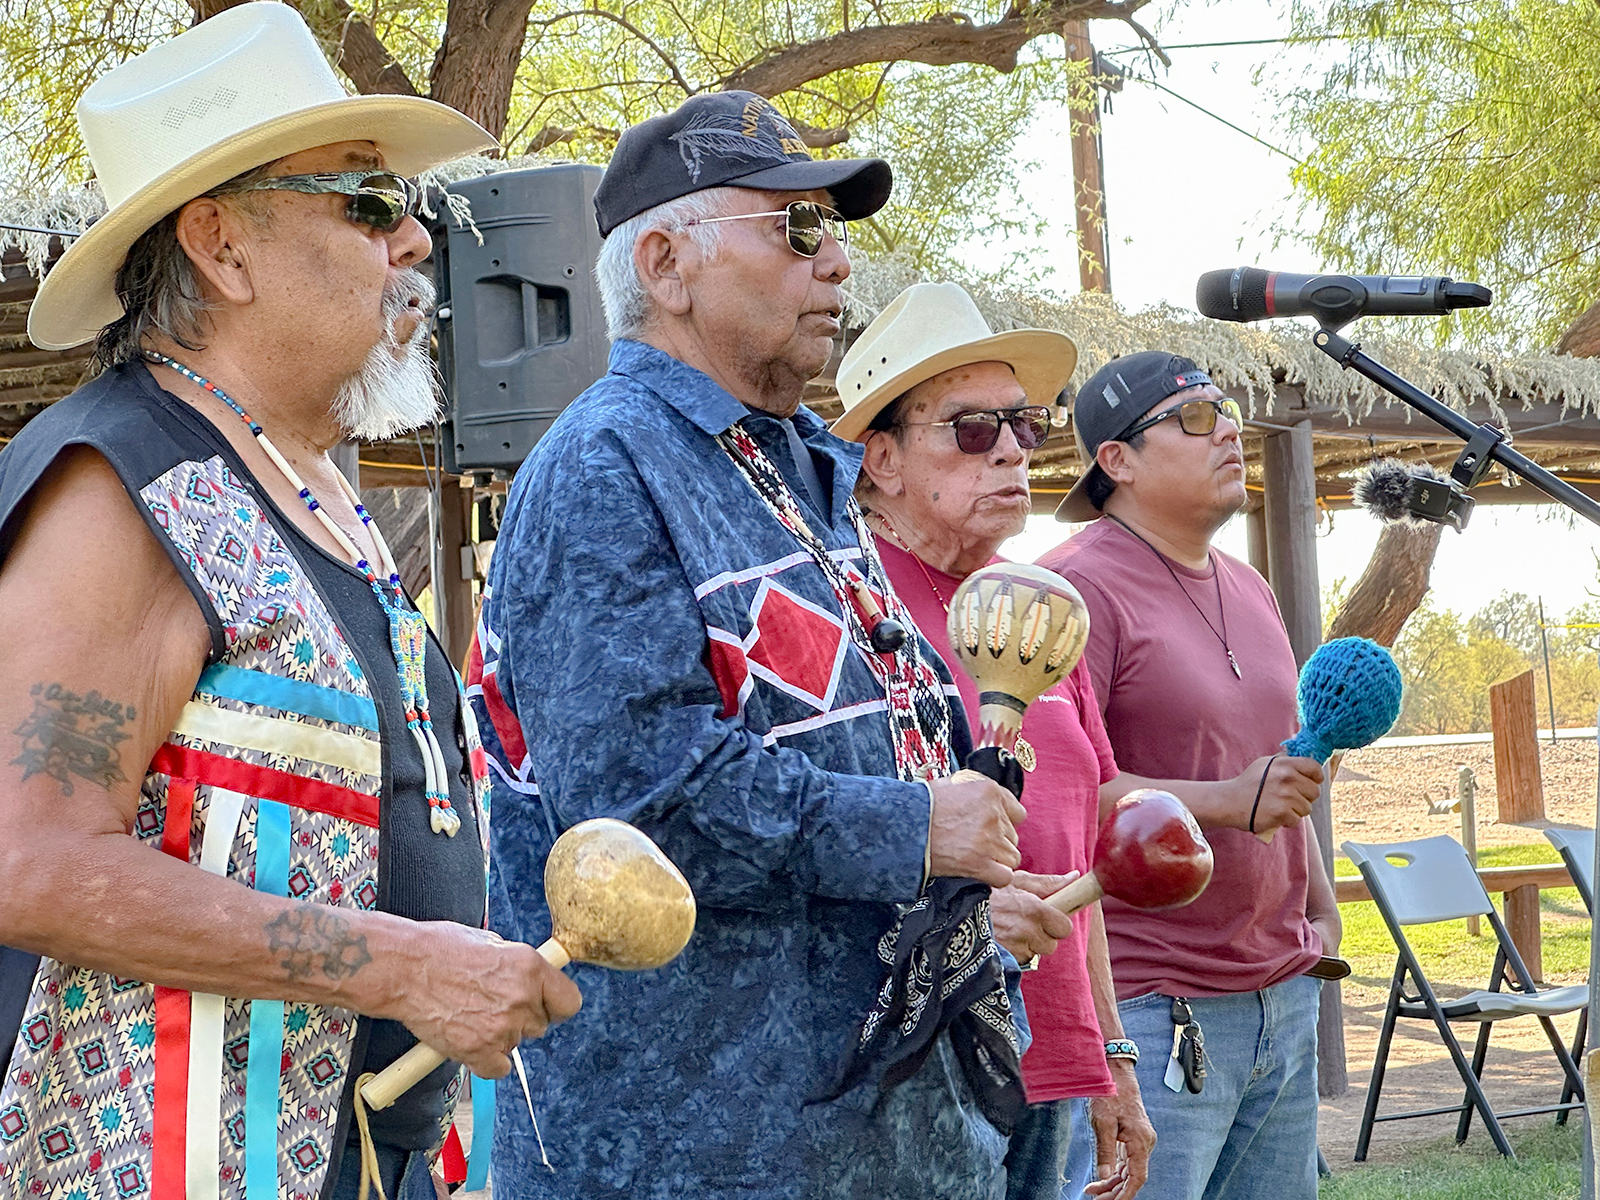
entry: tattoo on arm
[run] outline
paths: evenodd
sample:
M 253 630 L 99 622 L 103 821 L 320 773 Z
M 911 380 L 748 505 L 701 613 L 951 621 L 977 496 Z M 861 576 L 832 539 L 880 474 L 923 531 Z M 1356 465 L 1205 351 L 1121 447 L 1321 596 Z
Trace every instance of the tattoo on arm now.
M 320 904 L 306 903 L 276 917 L 265 926 L 271 952 L 281 956 L 280 963 L 292 981 L 303 980 L 319 969 L 327 979 L 338 981 L 353 976 L 371 961 L 365 936 L 351 931 L 348 920 L 333 909 Z
M 69 776 L 78 776 L 106 789 L 126 778 L 120 766 L 119 744 L 132 736 L 123 727 L 136 718 L 135 707 L 114 702 L 93 691 L 80 695 L 56 683 L 39 683 L 32 686 L 33 711 L 13 732 L 22 738 L 22 753 L 10 763 L 23 769 L 22 782 L 42 773 L 60 782 L 63 796 L 72 796 L 75 788 Z

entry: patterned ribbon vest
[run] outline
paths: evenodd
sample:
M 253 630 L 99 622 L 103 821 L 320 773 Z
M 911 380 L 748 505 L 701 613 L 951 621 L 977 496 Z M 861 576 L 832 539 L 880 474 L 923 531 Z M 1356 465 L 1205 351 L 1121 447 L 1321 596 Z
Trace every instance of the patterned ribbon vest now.
M 123 479 L 222 624 L 225 652 L 203 674 L 175 727 L 149 766 L 133 833 L 154 849 L 261 891 L 314 904 L 369 910 L 377 903 L 382 757 L 377 709 L 357 660 L 310 580 L 255 500 L 252 488 L 215 456 L 177 463 L 141 488 Z M 0 1193 L 65 1199 L 310 1200 L 323 1192 L 337 1139 L 344 1137 L 358 1016 L 345 1009 L 188 993 L 81 969 L 42 959 L 0 1095 Z M 469 710 L 464 717 L 480 830 L 487 840 L 483 757 Z M 450 1109 L 462 1084 L 450 1087 Z

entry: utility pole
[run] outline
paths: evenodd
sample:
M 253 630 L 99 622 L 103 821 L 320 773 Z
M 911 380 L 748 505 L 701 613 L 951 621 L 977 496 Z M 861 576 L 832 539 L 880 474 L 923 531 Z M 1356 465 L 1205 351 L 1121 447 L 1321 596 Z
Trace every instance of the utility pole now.
M 1068 58 L 1082 67 L 1082 77 L 1075 81 L 1070 115 L 1075 205 L 1079 247 L 1080 287 L 1085 292 L 1110 293 L 1106 216 L 1100 141 L 1100 125 L 1096 59 L 1086 21 L 1068 21 L 1063 24 L 1062 31 Z

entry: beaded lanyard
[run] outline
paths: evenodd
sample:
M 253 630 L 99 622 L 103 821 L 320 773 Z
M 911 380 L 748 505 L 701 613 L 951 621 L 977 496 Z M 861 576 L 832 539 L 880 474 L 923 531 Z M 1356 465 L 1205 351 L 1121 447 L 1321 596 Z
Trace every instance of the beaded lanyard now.
M 885 689 L 898 775 L 904 780 L 940 778 L 950 773 L 951 712 L 938 676 L 921 657 L 915 636 L 906 638 L 899 649 L 886 653 L 875 648 L 862 611 L 864 586 L 858 585 L 807 524 L 780 472 L 743 426 L 736 423 L 716 439 L 776 518 L 797 538 L 825 573 L 846 618 L 848 629 Z M 915 627 L 890 587 L 855 498 L 847 500 L 847 513 L 856 530 L 869 580 L 873 574 L 885 581 L 882 590 L 892 610 L 889 615 L 908 630 Z
M 406 724 L 421 751 L 425 772 L 425 789 L 432 831 L 454 837 L 462 823 L 448 796 L 449 772 L 429 714 L 426 674 L 427 627 L 423 616 L 406 605 L 402 584 L 388 545 L 347 479 L 339 472 L 337 478 L 379 551 L 379 557 L 393 595 L 392 601 L 374 569 L 346 533 L 325 513 L 314 495 L 249 414 L 218 386 L 168 356 L 146 350 L 146 360 L 168 367 L 221 400 L 243 421 L 263 451 L 292 486 L 313 515 L 361 570 L 388 619 L 391 645 L 405 706 Z

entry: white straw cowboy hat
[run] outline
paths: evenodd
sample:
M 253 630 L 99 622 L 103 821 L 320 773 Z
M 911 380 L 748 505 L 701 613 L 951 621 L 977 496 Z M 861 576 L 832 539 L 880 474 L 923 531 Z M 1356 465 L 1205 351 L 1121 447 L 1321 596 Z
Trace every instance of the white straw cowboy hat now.
M 165 216 L 232 177 L 288 155 L 327 144 L 356 140 L 374 142 L 389 172 L 409 176 L 446 161 L 497 146 L 495 139 L 469 118 L 444 105 L 408 95 L 348 96 L 300 15 L 285 4 L 264 0 L 236 6 L 117 66 L 86 89 L 76 108 L 81 131 L 109 210 L 65 252 L 41 284 L 29 314 L 28 331 L 35 345 L 62 350 L 89 341 L 123 313 L 114 289 L 116 275 L 134 241 Z
M 1076 366 L 1076 345 L 1061 332 L 1031 329 L 993 333 L 967 292 L 957 284 L 921 283 L 904 290 L 860 334 L 840 363 L 836 385 L 846 411 L 831 427 L 836 436 L 853 441 L 864 441 L 868 427 L 881 410 L 914 386 L 955 367 L 990 361 L 1010 364 L 1030 403 L 1052 406 Z

